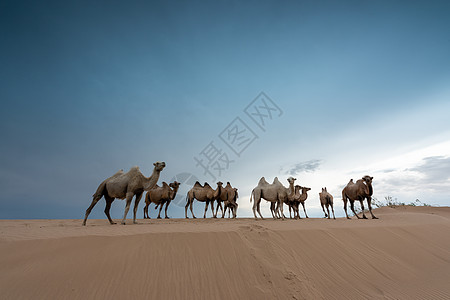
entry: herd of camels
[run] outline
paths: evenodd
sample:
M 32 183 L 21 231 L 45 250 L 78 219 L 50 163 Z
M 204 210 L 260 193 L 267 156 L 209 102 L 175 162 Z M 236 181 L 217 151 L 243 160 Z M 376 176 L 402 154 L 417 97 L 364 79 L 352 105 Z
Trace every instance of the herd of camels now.
M 152 202 L 156 205 L 155 209 L 159 206 L 158 219 L 165 204 L 165 218 L 168 218 L 167 213 L 168 205 L 176 196 L 180 183 L 176 182 L 168 184 L 163 181 L 162 188 L 157 185 L 160 173 L 165 167 L 165 162 L 156 162 L 151 177 L 145 177 L 140 171 L 138 167 L 132 167 L 126 174 L 122 169 L 101 183 L 94 194 L 92 202 L 86 211 L 83 225 L 86 225 L 87 218 L 98 201 L 104 196 L 106 202 L 105 213 L 110 223 L 115 224 L 110 216 L 110 207 L 115 198 L 126 199 L 126 205 L 124 215 L 121 223 L 124 225 L 133 197 L 135 197 L 133 213 L 133 223 L 136 223 L 137 208 L 144 192 L 146 190 L 144 213 L 144 218 L 150 218 L 148 214 L 148 207 Z M 263 220 L 260 210 L 261 199 L 271 202 L 270 209 L 274 219 L 280 218 L 285 219 L 283 208 L 284 204 L 288 205 L 290 217 L 292 210 L 295 219 L 300 219 L 299 205 L 302 204 L 306 218 L 308 218 L 304 204 L 310 188 L 294 185 L 296 179 L 292 177 L 288 178 L 289 187 L 285 187 L 276 176 L 272 184 L 268 183 L 263 176 L 257 185 L 252 191 L 249 202 L 253 201 L 253 215 L 257 219 L 256 211 Z M 198 181 L 188 192 L 186 198 L 185 215 L 188 219 L 188 206 L 194 219 L 193 204 L 195 199 L 205 203 L 204 219 L 210 204 L 214 219 L 220 207 L 223 219 L 227 210 L 236 218 L 238 205 L 238 189 L 232 187 L 229 181 L 224 188 L 222 182 L 217 182 L 217 188 L 213 189 L 207 182 L 203 186 Z M 372 212 L 371 203 L 371 197 L 373 193 L 372 182 L 373 177 L 365 176 L 355 182 L 351 180 L 343 190 L 342 195 L 346 217 L 350 219 L 347 213 L 347 201 L 349 201 L 352 212 L 359 218 L 367 219 L 364 213 L 364 207 L 363 200 L 367 200 L 369 210 L 373 219 L 377 219 Z M 322 208 L 326 218 L 330 219 L 329 207 L 335 220 L 333 204 L 333 196 L 323 187 L 319 196 Z M 362 218 L 354 210 L 354 201 L 360 201 L 362 212 Z M 218 203 L 214 211 L 214 202 Z

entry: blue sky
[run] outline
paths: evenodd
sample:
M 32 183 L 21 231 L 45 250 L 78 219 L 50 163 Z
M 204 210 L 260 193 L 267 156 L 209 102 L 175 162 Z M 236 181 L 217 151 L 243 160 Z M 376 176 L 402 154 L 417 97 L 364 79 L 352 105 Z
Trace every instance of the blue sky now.
M 374 194 L 379 200 L 388 195 L 408 203 L 418 198 L 430 204 L 450 205 L 450 84 L 450 4 L 446 1 L 192 1 L 115 1 L 111 2 L 55 1 L 1 1 L 0 6 L 0 96 L 2 108 L 0 114 L 0 187 L 2 191 L 0 218 L 82 218 L 98 184 L 118 170 L 138 165 L 145 174 L 150 174 L 155 160 L 168 163 L 159 180 L 169 181 L 179 173 L 191 173 L 202 181 L 215 182 L 196 166 L 194 159 L 212 140 L 235 161 L 217 179 L 238 186 L 241 195 L 240 216 L 250 216 L 249 194 L 262 175 L 271 181 L 277 175 L 285 184 L 288 176 L 295 175 L 298 184 L 312 187 L 308 204 L 312 215 L 320 216 L 318 194 L 323 185 L 334 193 L 337 214 L 343 214 L 339 192 L 348 180 L 370 174 L 374 177 Z M 237 116 L 259 136 L 239 157 L 233 154 L 218 136 Z M 284 112 L 268 120 L 264 132 L 243 111 L 263 91 Z M 112 218 L 121 218 L 124 201 L 113 203 Z M 92 218 L 104 218 L 102 201 L 92 212 Z M 183 209 L 173 204 L 169 211 L 172 216 L 183 216 Z M 263 214 L 269 216 L 268 204 L 263 204 Z

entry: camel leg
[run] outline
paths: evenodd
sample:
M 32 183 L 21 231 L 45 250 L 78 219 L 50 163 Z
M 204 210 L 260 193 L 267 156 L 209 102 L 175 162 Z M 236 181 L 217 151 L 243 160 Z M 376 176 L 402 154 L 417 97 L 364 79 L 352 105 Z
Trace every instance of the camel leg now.
M 261 200 L 260 200 L 257 206 L 257 211 L 263 221 L 265 219 L 263 218 L 261 213 L 260 210 L 260 206 Z
M 147 218 L 147 219 L 151 219 L 148 212 L 150 204 L 151 204 L 150 200 L 148 203 L 147 202 L 144 208 L 144 219 Z
M 271 202 L 270 207 L 271 212 L 273 219 L 276 219 L 277 217 L 275 207 L 275 203 L 273 202 Z
M 280 213 L 280 207 L 278 201 L 277 204 L 275 212 L 277 219 L 283 218 L 282 217 Z M 281 205 L 283 205 L 282 203 Z M 284 214 L 283 215 L 284 217 Z
M 213 199 L 210 203 L 213 216 L 216 215 L 217 215 L 217 210 L 215 213 L 214 210 L 214 201 Z
M 293 212 L 293 219 L 296 219 L 295 207 L 295 203 L 291 203 L 289 206 L 290 217 L 291 219 L 291 208 Z
M 364 210 L 364 206 L 363 201 L 365 200 L 360 200 L 360 201 L 362 212 L 363 217 L 361 218 L 366 219 L 368 218 L 365 216 Z
M 125 222 L 127 214 L 128 214 L 129 209 L 131 205 L 132 199 L 134 195 L 132 192 L 128 192 L 126 195 L 126 205 L 123 218 L 121 224 L 123 225 L 127 224 Z
M 306 218 L 309 218 L 306 212 L 305 205 L 305 204 L 306 203 L 302 202 L 301 203 L 303 207 L 303 209 L 305 213 Z
M 215 214 L 217 216 L 218 211 L 215 212 L 214 209 L 214 200 L 213 200 L 210 202 L 213 218 Z
M 193 205 L 194 199 L 190 200 L 190 210 L 194 219 L 196 218 L 193 211 Z
M 256 199 L 253 200 L 255 201 L 253 205 L 252 210 L 254 214 L 254 218 L 257 219 L 256 210 Z
M 355 216 L 359 219 L 361 218 L 357 215 L 357 214 L 354 209 L 354 201 L 350 201 L 350 203 L 351 209 Z
M 143 193 L 142 191 L 141 193 L 137 194 L 136 195 L 134 206 L 133 213 L 133 224 L 137 224 L 136 219 L 137 212 L 138 206 L 139 203 L 142 197 Z
M 327 217 L 327 213 L 325 212 L 324 205 L 322 202 L 321 205 L 323 211 L 325 215 L 325 219 Z
M 326 205 L 328 215 L 328 219 L 330 219 L 329 205 Z
M 217 217 L 219 206 L 219 204 L 222 209 L 222 207 L 220 201 L 217 200 L 217 203 L 215 213 L 214 212 L 214 208 L 213 211 L 213 218 L 217 218 Z
M 166 203 L 165 210 L 165 219 L 170 219 L 167 215 L 168 204 L 169 205 L 171 201 L 172 200 L 168 200 Z
M 222 214 L 222 218 L 226 217 L 225 216 L 227 206 L 224 202 L 223 208 L 222 209 L 222 204 L 220 201 L 220 206 Z M 218 213 L 218 210 L 215 212 Z
M 110 211 L 111 205 L 114 200 L 115 199 L 106 195 L 105 196 L 106 204 L 105 211 L 104 211 L 111 225 L 115 224 L 117 223 L 113 222 L 110 216 Z
M 372 212 L 371 199 L 372 201 L 371 197 L 368 197 L 367 199 L 369 210 L 372 216 L 372 219 L 378 219 Z
M 336 219 L 335 216 L 333 205 L 330 205 L 332 210 L 333 215 L 333 219 Z
M 209 202 L 210 201 L 206 201 L 205 207 L 204 214 L 203 218 L 206 218 L 206 213 L 208 208 Z
M 348 219 L 352 219 L 348 216 L 347 211 L 347 199 L 345 198 L 343 198 L 344 204 L 344 208 L 347 220 Z
M 85 217 L 82 225 L 85 226 L 86 224 L 87 219 L 93 208 L 101 198 L 102 196 L 98 197 L 94 197 L 91 203 L 91 204 L 86 211 Z
M 220 207 L 222 214 L 222 219 L 224 216 L 224 210 L 222 204 L 222 202 L 218 200 L 217 201 L 216 210 L 214 216 L 214 218 L 217 218 L 218 211 L 219 207 Z M 224 205 L 225 207 L 225 204 Z
M 185 218 L 188 219 L 189 217 L 187 215 L 187 210 L 190 203 L 190 201 L 188 200 L 185 206 Z
M 159 211 L 157 219 L 161 219 L 161 216 L 160 216 L 162 208 L 163 208 L 164 203 L 161 203 L 159 209 Z

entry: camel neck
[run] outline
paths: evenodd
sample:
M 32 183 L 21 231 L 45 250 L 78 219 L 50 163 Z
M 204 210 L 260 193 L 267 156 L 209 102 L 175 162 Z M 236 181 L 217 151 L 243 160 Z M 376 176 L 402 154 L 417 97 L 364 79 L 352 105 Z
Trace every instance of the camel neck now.
M 178 189 L 178 187 L 176 187 L 172 189 L 171 190 L 170 194 L 171 192 L 171 197 L 169 197 L 173 200 L 175 197 L 177 193 Z
M 160 171 L 158 171 L 157 172 L 156 167 L 153 171 L 151 176 L 147 178 L 145 178 L 146 183 L 145 188 L 147 190 L 148 190 L 154 187 L 156 184 L 159 178 Z
M 367 184 L 369 191 L 369 195 L 372 196 L 373 195 L 373 191 L 372 184 L 370 183 L 368 184 Z
M 291 195 L 295 195 L 295 191 L 294 184 L 292 183 L 290 183 L 289 186 L 288 190 L 289 188 L 289 194 Z

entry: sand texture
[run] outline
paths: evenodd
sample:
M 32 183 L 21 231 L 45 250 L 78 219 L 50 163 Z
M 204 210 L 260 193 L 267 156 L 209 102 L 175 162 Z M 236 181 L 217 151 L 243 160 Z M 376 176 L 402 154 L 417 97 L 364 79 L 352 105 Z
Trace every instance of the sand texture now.
M 108 220 L 88 220 L 88 227 L 81 226 L 81 220 L 0 220 L 0 299 L 450 299 L 450 207 L 398 207 L 378 209 L 374 211 L 380 220 L 312 219 L 291 220 L 215 219 L 202 219 L 140 220 L 138 225 L 109 225 Z

